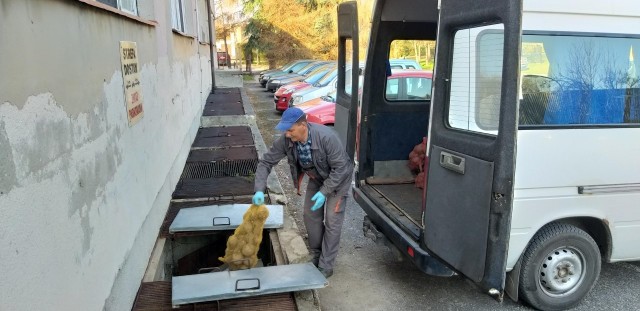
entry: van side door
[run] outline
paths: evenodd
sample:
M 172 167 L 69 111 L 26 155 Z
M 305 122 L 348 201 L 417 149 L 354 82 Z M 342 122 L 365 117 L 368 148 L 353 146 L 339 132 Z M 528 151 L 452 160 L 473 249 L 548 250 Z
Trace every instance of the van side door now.
M 438 30 L 428 149 L 429 161 L 424 219 L 423 243 L 430 253 L 475 283 L 488 293 L 502 300 L 503 294 L 512 205 L 516 145 L 521 34 L 522 0 L 448 0 L 441 2 Z

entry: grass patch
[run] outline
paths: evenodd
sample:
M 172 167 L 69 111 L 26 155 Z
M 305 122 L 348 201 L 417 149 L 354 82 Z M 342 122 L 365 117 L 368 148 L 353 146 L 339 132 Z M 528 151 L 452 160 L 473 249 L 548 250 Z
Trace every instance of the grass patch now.
M 255 81 L 255 79 L 253 75 L 249 74 L 244 74 L 242 75 L 243 77 L 243 81 Z

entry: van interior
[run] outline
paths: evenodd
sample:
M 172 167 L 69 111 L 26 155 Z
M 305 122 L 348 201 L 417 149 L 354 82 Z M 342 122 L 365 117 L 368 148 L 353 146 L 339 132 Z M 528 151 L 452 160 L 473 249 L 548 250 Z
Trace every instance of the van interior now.
M 408 167 L 409 154 L 415 146 L 421 143 L 428 130 L 430 100 L 396 100 L 386 97 L 386 63 L 393 58 L 394 42 L 411 40 L 435 42 L 437 30 L 436 17 L 437 19 L 436 1 L 421 2 L 419 6 L 426 6 L 412 11 L 423 13 L 419 15 L 400 9 L 407 7 L 404 1 L 380 1 L 373 18 L 381 18 L 379 23 L 373 23 L 372 36 L 369 45 L 366 67 L 369 73 L 363 82 L 363 87 L 358 157 L 359 169 L 357 179 L 364 193 L 391 218 L 407 232 L 417 239 L 423 226 L 423 190 L 415 185 L 415 176 Z M 424 12 L 433 12 L 431 16 Z

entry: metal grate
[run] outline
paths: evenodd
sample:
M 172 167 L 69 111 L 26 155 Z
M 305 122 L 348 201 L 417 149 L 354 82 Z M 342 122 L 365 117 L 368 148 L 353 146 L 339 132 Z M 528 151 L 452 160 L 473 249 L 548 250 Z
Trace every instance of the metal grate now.
M 216 116 L 239 115 L 244 115 L 245 111 L 243 106 L 241 93 L 239 88 L 227 88 L 223 89 L 216 89 L 216 93 L 208 96 L 203 112 L 203 116 Z
M 197 179 L 182 179 L 178 184 L 173 194 L 173 199 L 213 198 L 223 196 L 232 196 L 234 199 L 240 196 L 254 195 L 254 182 L 252 178 L 239 176 L 237 177 L 224 177 Z
M 192 145 L 192 150 L 205 149 L 222 149 L 232 147 L 253 146 L 254 142 L 250 127 L 246 126 L 226 126 L 224 127 L 214 127 L 200 128 L 196 136 Z
M 157 282 L 146 282 L 141 284 L 133 306 L 132 310 L 137 311 L 168 311 L 173 310 L 178 311 L 191 310 L 230 311 L 256 310 L 275 311 L 295 311 L 296 307 L 292 293 L 286 293 L 244 298 L 217 301 L 184 305 L 173 307 L 171 304 L 171 281 L 159 281 Z
M 249 176 L 255 174 L 257 166 L 258 160 L 257 152 L 254 146 L 249 147 L 244 147 L 220 149 L 202 150 L 192 150 L 187 159 L 181 179 L 194 178 L 204 178 L 234 176 Z

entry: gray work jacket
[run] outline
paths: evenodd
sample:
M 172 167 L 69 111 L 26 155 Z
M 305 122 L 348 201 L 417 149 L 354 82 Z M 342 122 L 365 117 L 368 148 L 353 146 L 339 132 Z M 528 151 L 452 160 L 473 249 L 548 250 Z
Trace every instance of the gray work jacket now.
M 323 125 L 309 123 L 309 132 L 311 136 L 312 142 L 311 148 L 312 152 L 313 163 L 317 171 L 324 181 L 319 191 L 326 196 L 331 194 L 341 196 L 346 195 L 350 187 L 354 167 L 343 146 L 333 129 L 327 127 Z M 267 178 L 273 166 L 277 164 L 280 160 L 286 157 L 290 168 L 293 182 L 300 195 L 300 187 L 304 174 L 298 160 L 297 149 L 292 141 L 284 135 L 275 140 L 270 150 L 263 155 L 258 164 L 255 176 L 255 191 L 264 191 L 266 187 Z

